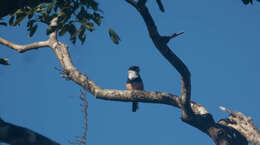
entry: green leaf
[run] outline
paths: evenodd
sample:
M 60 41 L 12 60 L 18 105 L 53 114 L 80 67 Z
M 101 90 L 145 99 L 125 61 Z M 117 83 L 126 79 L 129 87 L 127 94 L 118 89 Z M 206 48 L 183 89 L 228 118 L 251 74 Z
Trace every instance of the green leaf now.
M 7 26 L 7 23 L 5 22 L 0 22 L 0 25 Z
M 94 24 L 90 22 L 88 23 L 87 23 L 86 27 L 89 31 L 93 31 L 94 29 Z
M 116 44 L 119 44 L 120 38 L 118 34 L 112 29 L 110 27 L 109 32 L 110 39 Z
M 47 36 L 48 35 L 53 32 L 56 31 L 57 27 L 51 26 L 53 27 L 49 26 L 46 32 Z
M 11 16 L 9 20 L 9 25 L 13 25 L 14 21 L 14 16 Z
M 19 9 L 15 12 L 16 15 L 20 15 L 25 13 L 23 10 Z
M 36 31 L 38 26 L 37 24 L 32 27 L 30 27 L 29 31 L 30 29 L 29 37 L 32 37 Z
M 81 7 L 80 11 L 77 15 L 77 18 L 80 19 L 80 20 L 88 17 L 87 14 L 88 16 L 87 12 L 84 7 Z
M 33 12 L 28 15 L 28 19 L 31 19 L 33 17 L 34 13 Z
M 67 33 L 65 32 L 68 32 L 68 25 L 70 24 L 65 24 L 59 31 L 59 36 L 62 36 Z
M 81 22 L 82 26 L 84 26 L 87 30 L 92 31 L 94 30 L 94 24 L 91 22 L 87 22 L 87 20 L 83 19 Z
M 98 9 L 98 3 L 92 0 L 88 0 L 87 6 L 92 8 L 93 10 L 97 11 Z
M 85 41 L 86 37 L 85 30 L 84 26 L 81 26 L 80 30 L 79 28 L 79 33 L 78 37 L 80 40 L 82 45 Z
M 68 24 L 68 32 L 69 32 L 71 36 L 76 33 L 76 29 L 77 30 L 74 24 Z
M 254 2 L 251 0 L 242 0 L 242 2 L 246 5 L 250 3 L 252 4 Z
M 13 25 L 14 26 L 18 25 L 19 24 L 23 21 L 26 16 L 26 14 L 24 13 L 20 13 L 22 14 L 17 14 L 16 16 L 16 20 Z
M 0 58 L 0 64 L 5 65 L 11 65 L 9 64 L 8 63 L 8 58 Z
M 71 18 L 71 13 L 67 13 L 63 11 L 60 11 L 58 14 L 58 23 L 63 25 L 64 24 Z
M 76 39 L 76 35 L 77 36 L 79 32 L 77 31 L 75 31 L 72 33 L 71 34 L 70 40 Z
M 54 3 L 49 3 L 51 4 L 47 5 L 47 13 L 49 14 L 52 10 L 54 6 Z
M 76 37 L 78 34 L 78 32 L 74 24 L 69 24 L 68 27 L 68 31 L 70 34 L 70 39 L 74 45 L 76 42 Z
M 90 31 L 94 31 L 96 26 L 101 25 L 102 18 L 103 12 L 99 9 L 99 5 L 96 1 L 98 0 L 42 0 L 44 1 L 38 0 L 33 0 L 31 1 L 27 0 L 25 5 L 24 5 L 17 10 L 17 8 L 14 12 L 10 13 L 9 22 L 9 26 L 15 26 L 21 24 L 26 18 L 27 24 L 27 29 L 30 37 L 34 36 L 37 30 L 39 30 L 36 25 L 43 23 L 49 26 L 51 21 L 54 17 L 58 17 L 58 26 L 54 28 L 48 27 L 46 32 L 49 34 L 54 31 L 57 31 L 59 34 L 59 36 L 64 36 L 68 31 L 70 34 L 70 39 L 74 44 L 76 41 L 76 39 L 79 39 L 81 43 L 84 43 L 87 34 L 86 30 Z M 84 25 L 84 29 L 78 31 L 78 26 Z M 5 23 L 1 23 L 5 21 L 0 21 L 0 26 L 1 25 L 6 25 Z M 77 27 L 72 26 L 68 27 L 67 25 L 70 25 L 73 24 Z
M 76 42 L 76 38 L 71 40 L 74 45 Z
M 34 20 L 29 20 L 27 24 L 27 27 L 32 27 L 33 25 L 36 21 Z
M 101 23 L 101 16 L 97 13 L 92 14 L 94 15 L 94 19 L 93 17 L 95 23 L 98 25 L 102 24 Z

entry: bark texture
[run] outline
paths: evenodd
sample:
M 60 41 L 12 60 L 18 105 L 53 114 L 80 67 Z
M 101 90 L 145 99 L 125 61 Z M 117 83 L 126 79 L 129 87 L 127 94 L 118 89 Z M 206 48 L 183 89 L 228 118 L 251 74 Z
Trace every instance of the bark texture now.
M 171 65 L 175 69 L 179 72 L 181 79 L 182 86 L 180 91 L 182 96 L 178 96 L 170 93 L 149 91 L 132 90 L 134 91 L 124 90 L 106 89 L 102 88 L 98 85 L 85 74 L 82 74 L 73 64 L 68 50 L 68 46 L 57 40 L 57 32 L 52 32 L 50 35 L 49 40 L 21 46 L 10 42 L 0 37 L 0 43 L 9 47 L 19 52 L 23 52 L 47 46 L 51 48 L 57 57 L 63 69 L 63 77 L 73 81 L 82 87 L 98 99 L 114 101 L 134 102 L 155 103 L 170 105 L 181 109 L 182 113 L 182 120 L 186 123 L 198 129 L 209 136 L 217 145 L 247 145 L 249 140 L 251 142 L 255 140 L 259 142 L 259 136 L 254 137 L 258 139 L 250 139 L 250 136 L 245 135 L 242 130 L 240 130 L 235 126 L 224 124 L 222 120 L 216 123 L 211 114 L 201 105 L 195 102 L 191 101 L 191 73 L 181 59 L 168 47 L 167 43 L 173 38 L 183 33 L 177 33 L 167 36 L 161 36 L 158 31 L 155 23 L 146 5 L 146 0 L 139 0 L 138 2 L 131 0 L 126 0 L 126 2 L 133 6 L 142 17 L 144 21 L 150 36 L 156 48 Z M 53 26 L 57 26 L 57 18 L 54 18 L 50 25 Z
M 245 116 L 243 113 L 236 111 L 231 111 L 223 107 L 220 107 L 220 109 L 229 113 L 229 117 L 226 119 L 220 120 L 219 123 L 226 126 L 233 128 L 239 132 L 253 145 L 260 145 L 260 131 L 259 131 L 254 123 L 252 118 L 250 117 Z

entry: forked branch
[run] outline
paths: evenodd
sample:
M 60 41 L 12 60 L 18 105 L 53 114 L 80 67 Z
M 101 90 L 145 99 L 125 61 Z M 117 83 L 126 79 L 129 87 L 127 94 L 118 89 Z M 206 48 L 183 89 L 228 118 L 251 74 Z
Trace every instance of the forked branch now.
M 244 138 L 238 131 L 232 130 L 234 128 L 227 128 L 215 122 L 211 114 L 207 113 L 209 112 L 198 114 L 193 108 L 192 102 L 190 104 L 191 96 L 191 81 L 190 77 L 191 77 L 190 73 L 188 69 L 181 59 L 174 54 L 168 46 L 167 43 L 173 38 L 183 33 L 182 32 L 174 34 L 170 36 L 161 36 L 158 31 L 154 21 L 149 11 L 144 2 L 140 0 L 137 3 L 133 0 L 125 0 L 130 4 L 137 10 L 142 17 L 146 25 L 149 35 L 153 42 L 155 46 L 159 51 L 168 61 L 179 73 L 181 78 L 182 85 L 181 90 L 181 98 L 182 120 L 185 122 L 199 129 L 203 132 L 210 136 L 215 143 L 221 145 L 226 145 L 247 144 Z M 233 135 L 236 134 L 236 136 Z M 236 137 L 239 136 L 239 138 Z
M 142 17 L 145 23 L 149 33 L 149 35 L 153 42 L 156 47 L 159 51 L 167 60 L 179 73 L 181 77 L 182 86 L 181 90 L 182 110 L 182 119 L 187 121 L 191 118 L 192 118 L 194 114 L 193 113 L 190 105 L 191 95 L 191 84 L 190 73 L 188 69 L 181 59 L 169 48 L 167 44 L 169 40 L 183 33 L 176 33 L 168 37 L 160 35 L 157 29 L 157 27 L 149 11 L 145 4 L 147 4 L 142 0 L 138 0 L 140 1 L 136 2 L 133 0 L 126 0 L 126 2 L 127 2 L 137 9 L 139 13 Z
M 223 125 L 215 122 L 211 114 L 201 105 L 194 102 L 190 101 L 191 97 L 191 86 L 190 73 L 188 69 L 184 63 L 173 53 L 167 45 L 168 41 L 163 41 L 164 36 L 160 36 L 157 30 L 157 28 L 145 4 L 146 0 L 141 0 L 137 3 L 132 0 L 125 0 L 129 3 L 136 8 L 143 18 L 147 27 L 150 36 L 154 44 L 159 51 L 171 64 L 176 70 L 180 73 L 182 82 L 181 97 L 168 93 L 161 92 L 143 91 L 114 90 L 110 89 L 104 89 L 100 87 L 93 81 L 79 71 L 77 69 L 72 63 L 70 55 L 67 46 L 57 40 L 57 32 L 52 32 L 48 41 L 44 42 L 51 48 L 52 48 L 63 68 L 63 77 L 64 77 L 73 81 L 84 88 L 85 90 L 89 92 L 98 99 L 117 101 L 133 102 L 157 103 L 170 105 L 182 109 L 182 119 L 187 123 L 197 128 L 211 137 L 214 142 L 218 145 L 246 145 L 247 142 L 243 136 L 238 132 L 232 128 Z M 54 18 L 51 23 L 51 26 L 57 26 L 57 18 Z M 5 45 L 9 47 L 14 49 L 12 45 Z M 33 50 L 31 48 L 25 50 Z

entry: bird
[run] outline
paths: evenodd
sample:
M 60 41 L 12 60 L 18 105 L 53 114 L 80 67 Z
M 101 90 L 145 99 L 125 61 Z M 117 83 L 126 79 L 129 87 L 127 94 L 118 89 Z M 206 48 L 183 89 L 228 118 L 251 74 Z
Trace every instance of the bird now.
M 126 84 L 126 89 L 129 90 L 144 90 L 144 87 L 143 82 L 139 73 L 140 72 L 140 68 L 137 66 L 130 66 L 128 70 L 128 76 Z M 136 111 L 139 107 L 137 102 L 133 102 L 132 105 L 132 112 L 136 112 Z

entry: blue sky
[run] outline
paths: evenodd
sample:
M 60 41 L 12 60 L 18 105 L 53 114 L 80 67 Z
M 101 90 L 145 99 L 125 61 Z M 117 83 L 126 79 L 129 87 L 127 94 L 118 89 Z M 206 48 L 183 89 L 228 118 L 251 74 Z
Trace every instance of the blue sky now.
M 169 43 L 170 48 L 186 63 L 192 73 L 192 100 L 204 105 L 212 114 L 216 120 L 226 117 L 227 114 L 219 110 L 217 106 L 223 106 L 233 110 L 238 110 L 253 118 L 258 128 L 260 123 L 259 107 L 260 57 L 259 41 L 260 27 L 260 4 L 244 6 L 240 0 L 229 0 L 209 1 L 205 0 L 195 1 L 180 1 L 162 0 L 165 6 L 166 12 L 162 14 L 154 1 L 149 1 L 148 6 L 161 34 L 168 35 L 177 32 L 184 31 L 185 33 Z M 81 88 L 72 82 L 62 79 L 55 67 L 61 68 L 55 56 L 50 48 L 45 48 L 20 54 L 4 46 L 0 46 L 1 50 L 0 57 L 8 57 L 11 66 L 0 66 L 0 93 L 1 97 L 0 106 L 0 115 L 4 120 L 36 131 L 62 144 L 68 144 L 68 140 L 73 141 L 75 136 L 81 136 L 83 123 L 79 96 Z M 169 92 L 180 95 L 180 82 L 179 75 L 163 57 L 157 51 L 149 37 L 143 21 L 135 9 L 124 1 L 112 1 L 100 0 L 100 6 L 104 13 L 104 23 L 92 33 L 87 33 L 87 39 L 84 45 L 78 43 L 74 45 L 68 40 L 68 36 L 58 38 L 69 46 L 73 62 L 80 71 L 86 74 L 99 85 L 103 88 L 118 89 L 124 89 L 127 76 L 127 70 L 130 65 L 138 65 L 141 69 L 141 74 L 146 90 Z M 88 144 L 92 145 L 113 144 L 119 144 L 130 145 L 135 144 L 166 145 L 181 144 L 185 145 L 194 144 L 205 144 L 210 145 L 214 144 L 209 137 L 196 129 L 180 121 L 180 110 L 166 105 L 140 104 L 140 109 L 135 113 L 131 113 L 131 103 L 116 102 L 97 100 L 92 95 L 86 94 L 89 102 L 88 117 L 89 122 L 88 139 Z M 19 44 L 25 44 L 37 41 L 46 40 L 45 30 L 46 26 L 41 26 L 33 38 L 29 38 L 24 22 L 20 27 L 15 28 L 5 27 L 0 27 L 0 36 Z M 113 44 L 109 38 L 107 31 L 110 27 L 116 30 L 122 40 L 120 45 Z

